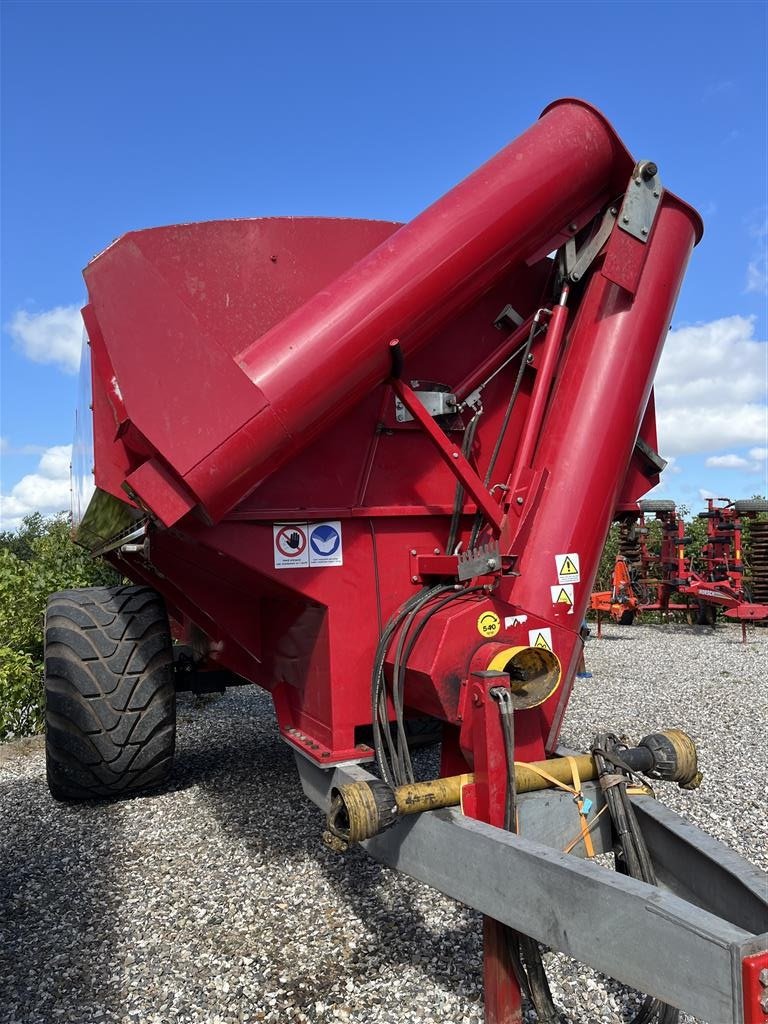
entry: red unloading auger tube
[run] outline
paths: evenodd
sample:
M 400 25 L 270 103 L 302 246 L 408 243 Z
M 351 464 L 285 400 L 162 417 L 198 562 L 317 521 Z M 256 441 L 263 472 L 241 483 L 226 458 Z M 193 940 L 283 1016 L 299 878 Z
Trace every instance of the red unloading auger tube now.
M 519 563 L 520 578 L 514 580 L 514 602 L 522 607 L 541 608 L 541 583 L 533 566 L 550 566 L 557 572 L 562 556 L 574 552 L 579 558 L 575 608 L 554 604 L 550 613 L 561 626 L 569 619 L 575 634 L 589 606 L 591 585 L 595 577 L 601 552 L 617 504 L 622 481 L 614 467 L 628 464 L 686 266 L 700 227 L 697 214 L 669 193 L 664 193 L 634 296 L 601 273 L 594 274 L 587 287 L 569 337 L 532 467 L 548 474 Z M 564 680 L 548 739 L 553 744 L 565 709 L 580 644 L 574 642 L 569 665 L 564 665 Z

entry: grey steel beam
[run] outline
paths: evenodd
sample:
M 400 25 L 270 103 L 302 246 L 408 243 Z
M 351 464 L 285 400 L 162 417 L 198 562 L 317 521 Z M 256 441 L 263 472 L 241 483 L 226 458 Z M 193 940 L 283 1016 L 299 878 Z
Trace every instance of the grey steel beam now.
M 363 844 L 369 854 L 380 862 L 428 884 L 439 891 L 637 989 L 653 995 L 696 1016 L 720 1024 L 744 1024 L 740 959 L 749 952 L 768 948 L 768 934 L 762 935 L 663 888 L 650 886 L 522 835 L 514 835 L 468 818 L 452 808 L 404 819 L 395 827 Z M 732 897 L 740 877 L 747 877 L 750 883 L 736 894 L 737 918 L 768 932 L 768 905 L 752 887 L 755 868 L 669 811 L 656 814 L 657 807 L 643 807 L 645 820 L 659 824 L 658 834 L 666 837 L 667 876 L 673 881 L 685 877 L 685 863 L 675 865 L 675 859 L 698 849 L 700 837 L 706 839 L 697 871 L 708 876 L 715 890 L 718 884 L 717 859 L 725 861 Z M 332 787 L 373 777 L 357 765 L 323 771 L 299 755 L 297 762 L 306 794 L 325 809 Z M 710 902 L 720 909 L 729 897 L 717 896 Z M 655 847 L 660 851 L 664 844 L 654 836 Z M 699 891 L 696 899 L 704 903 L 706 894 Z
M 574 842 L 581 832 L 580 816 L 572 794 L 556 789 L 549 789 L 518 795 L 517 806 L 518 834 L 550 847 L 562 850 L 570 846 L 572 854 L 583 858 L 587 856 L 583 841 Z M 594 782 L 584 782 L 580 788 L 585 800 L 590 802 L 587 816 L 594 853 L 611 852 L 613 847 L 613 833 L 610 816 L 602 811 L 606 801 L 598 784 Z
M 682 898 L 717 915 L 753 934 L 760 934 L 768 930 L 768 876 L 725 845 L 705 833 L 662 804 L 648 797 L 637 797 L 633 802 L 660 883 Z

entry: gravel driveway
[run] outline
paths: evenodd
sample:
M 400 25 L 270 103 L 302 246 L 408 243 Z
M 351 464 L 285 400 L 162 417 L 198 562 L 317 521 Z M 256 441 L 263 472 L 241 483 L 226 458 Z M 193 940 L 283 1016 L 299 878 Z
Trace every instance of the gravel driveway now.
M 269 698 L 249 687 L 206 702 L 180 697 L 177 766 L 172 786 L 160 794 L 100 805 L 57 806 L 47 793 L 41 740 L 23 741 L 0 747 L 0 1018 L 1 1024 L 112 1024 L 218 1024 L 244 1021 L 460 1024 L 482 1021 L 480 920 L 477 914 L 406 878 L 379 867 L 358 850 L 339 858 L 320 845 L 321 815 L 301 794 L 289 749 L 277 739 Z M 584 748 L 599 726 L 638 737 L 658 727 L 679 726 L 691 732 L 698 743 L 706 782 L 696 794 L 660 785 L 660 798 L 764 868 L 768 867 L 768 763 L 765 743 L 768 630 L 752 631 L 744 648 L 738 627 L 608 626 L 603 639 L 589 641 L 586 660 L 594 678 L 577 681 L 562 737 L 567 744 Z M 547 955 L 555 993 L 576 1024 L 617 1021 L 632 998 L 621 987 L 561 957 Z

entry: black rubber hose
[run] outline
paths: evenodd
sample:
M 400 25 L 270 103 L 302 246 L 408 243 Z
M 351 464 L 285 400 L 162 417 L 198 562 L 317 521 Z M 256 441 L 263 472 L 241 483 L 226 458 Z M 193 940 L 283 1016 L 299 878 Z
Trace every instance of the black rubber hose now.
M 409 660 L 416 643 L 427 624 L 433 615 L 452 602 L 472 593 L 484 590 L 484 585 L 477 585 L 459 590 L 454 589 L 454 585 L 445 585 L 440 589 L 451 591 L 448 595 L 428 609 L 411 634 L 411 622 L 402 629 L 400 640 L 404 640 L 406 633 L 410 634 L 401 649 L 400 642 L 396 651 L 393 678 L 393 686 L 398 688 L 399 692 L 397 702 L 392 696 L 396 706 L 396 712 L 399 704 L 399 715 L 402 716 L 403 703 L 402 696 L 402 673 Z M 414 781 L 412 770 L 410 776 L 403 778 L 399 784 Z M 408 743 L 403 730 L 398 729 L 398 736 L 403 735 L 399 742 Z M 414 616 L 423 610 L 424 605 L 420 605 L 414 612 Z M 439 596 L 439 592 L 432 596 Z
M 411 611 L 424 605 L 445 589 L 446 585 L 442 584 L 418 592 L 401 605 L 389 620 L 383 632 L 376 650 L 372 674 L 371 690 L 374 746 L 383 780 L 393 786 L 396 784 L 393 766 L 397 761 L 397 752 L 391 734 L 387 709 L 385 680 L 383 670 L 386 655 L 393 635 L 402 622 Z
M 395 773 L 398 785 L 414 781 L 412 765 L 404 725 L 404 714 L 402 684 L 402 672 L 404 667 L 403 652 L 409 633 L 417 616 L 426 604 L 442 593 L 453 590 L 453 585 L 439 585 L 430 590 L 430 598 L 416 604 L 404 618 L 396 646 L 393 667 L 392 694 L 397 729 L 396 760 L 397 769 Z
M 383 668 L 386 655 L 392 636 L 406 615 L 415 607 L 431 599 L 436 588 L 419 591 L 400 606 L 387 623 L 377 646 L 372 673 L 371 693 L 372 703 L 372 720 L 374 747 L 381 772 L 385 781 L 394 786 L 394 778 L 384 748 L 386 742 L 390 757 L 394 762 L 395 750 L 389 728 L 383 673 Z

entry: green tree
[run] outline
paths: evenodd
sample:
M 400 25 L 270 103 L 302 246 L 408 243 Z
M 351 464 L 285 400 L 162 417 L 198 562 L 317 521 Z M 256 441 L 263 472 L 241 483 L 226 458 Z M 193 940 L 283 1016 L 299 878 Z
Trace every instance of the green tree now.
M 44 719 L 43 661 L 43 632 L 46 601 L 51 592 L 78 587 L 114 584 L 120 579 L 106 563 L 93 560 L 87 552 L 72 542 L 68 515 L 44 517 L 36 513 L 26 517 L 18 531 L 0 533 L 0 740 L 40 732 Z

